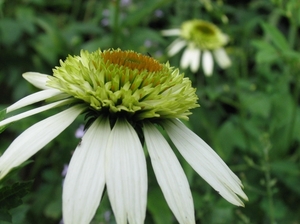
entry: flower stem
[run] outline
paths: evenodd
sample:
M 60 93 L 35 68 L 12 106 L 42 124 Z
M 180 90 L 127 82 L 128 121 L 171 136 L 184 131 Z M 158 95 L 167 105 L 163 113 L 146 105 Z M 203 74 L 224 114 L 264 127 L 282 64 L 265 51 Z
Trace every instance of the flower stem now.
M 268 202 L 269 212 L 270 224 L 274 224 L 276 223 L 274 215 L 274 206 L 273 197 L 272 188 L 274 184 L 272 181 L 271 176 L 270 167 L 269 156 L 269 152 L 271 149 L 271 145 L 269 141 L 267 136 L 265 136 L 263 140 L 265 147 L 264 145 L 263 152 L 263 168 L 265 177 L 266 185 L 267 196 Z
M 290 26 L 288 34 L 288 40 L 290 48 L 293 49 L 295 45 L 297 36 L 298 28 L 297 19 L 299 18 L 291 18 L 290 21 Z
M 297 67 L 295 68 L 292 63 L 291 61 L 287 67 L 286 74 L 288 78 L 291 74 L 294 74 L 295 80 L 295 86 L 294 90 L 292 94 L 294 99 L 294 105 L 293 105 L 291 118 L 288 132 L 287 133 L 287 142 L 288 146 L 291 146 L 294 130 L 295 125 L 297 116 L 297 111 L 299 99 L 300 85 L 300 78 L 297 72 Z M 295 41 L 297 36 L 297 32 L 298 28 L 297 19 L 290 19 L 290 21 L 291 25 L 289 30 L 288 37 L 289 44 L 291 49 L 293 49 L 295 45 Z
M 114 6 L 115 4 L 114 11 L 114 18 L 113 25 L 112 29 L 113 27 L 113 31 L 112 46 L 114 47 L 118 47 L 119 28 L 119 22 L 120 6 L 120 0 L 115 0 Z
M 300 78 L 298 77 L 294 77 L 296 78 L 295 89 L 293 94 L 294 102 L 292 110 L 291 118 L 289 128 L 287 134 L 287 141 L 288 147 L 290 147 L 292 143 L 292 140 L 294 136 L 294 130 L 296 122 L 297 116 L 297 111 L 298 105 L 297 107 L 297 102 L 299 102 L 300 84 Z

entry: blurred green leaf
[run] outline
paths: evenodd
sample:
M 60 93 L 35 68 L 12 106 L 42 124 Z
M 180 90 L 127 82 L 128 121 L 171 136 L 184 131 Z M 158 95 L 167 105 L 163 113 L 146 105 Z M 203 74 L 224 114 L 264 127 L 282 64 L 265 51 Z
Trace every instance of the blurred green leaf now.
M 211 216 L 212 218 L 210 223 L 212 224 L 229 223 L 233 223 L 232 216 L 232 209 L 227 207 L 216 207 L 213 211 Z
M 0 220 L 5 221 L 11 223 L 12 221 L 12 217 L 10 213 L 6 210 L 0 209 Z
M 264 93 L 258 92 L 252 92 L 248 93 L 244 92 L 246 93 L 240 93 L 239 95 L 240 101 L 244 108 L 248 111 L 253 114 L 258 115 L 264 118 L 265 118 L 269 117 L 271 109 L 271 105 L 270 98 L 266 95 Z
M 112 36 L 113 35 L 109 34 L 103 37 L 92 40 L 89 41 L 83 44 L 82 44 L 81 48 L 86 50 L 93 51 L 97 50 L 99 47 L 102 50 L 106 49 L 111 47 L 111 40 Z
M 34 34 L 36 30 L 35 24 L 35 13 L 32 8 L 28 7 L 27 7 L 21 6 L 23 7 L 18 7 L 16 10 L 16 15 L 18 23 L 21 25 L 24 30 L 25 31 L 29 34 Z
M 277 28 L 270 24 L 266 23 L 263 23 L 261 24 L 264 31 L 271 39 L 272 41 L 280 50 L 285 51 L 290 49 L 289 45 L 285 37 L 284 36 Z
M 273 207 L 273 211 L 270 210 L 269 200 L 268 202 L 267 198 L 264 198 L 262 202 L 261 201 L 261 206 L 265 212 L 265 213 L 269 215 L 269 216 L 272 215 L 277 219 L 283 218 L 287 213 L 288 212 L 287 208 L 283 202 L 279 200 L 274 200 Z M 273 214 L 270 213 L 274 212 L 273 213 Z
M 11 169 L 8 174 L 7 174 L 0 180 L 0 184 L 3 183 L 4 183 L 12 177 L 14 177 L 20 169 L 21 169 L 27 165 L 33 162 L 33 160 L 28 160 L 24 162 L 20 165 Z
M 288 50 L 283 52 L 284 57 L 285 57 L 290 60 L 296 60 L 298 63 L 300 60 L 300 53 L 298 51 Z
M 15 183 L 11 186 L 5 186 L 0 189 L 0 211 L 2 211 L 3 218 L 8 218 L 7 213 L 4 211 L 9 211 L 9 210 L 18 206 L 22 204 L 22 198 L 27 195 L 30 191 L 33 181 L 29 181 L 25 182 L 21 182 Z
M 12 19 L 6 18 L 4 18 L 0 20 L 0 42 L 1 42 L 6 45 L 10 46 L 16 43 L 21 38 L 22 34 L 22 28 L 21 24 L 16 21 Z
M 272 63 L 279 59 L 279 55 L 277 50 L 270 44 L 264 41 L 254 40 L 256 41 L 252 41 L 252 45 L 256 47 L 258 50 L 258 51 L 255 57 L 257 63 Z
M 136 26 L 146 19 L 150 17 L 154 10 L 169 2 L 171 0 L 148 0 L 143 2 L 143 6 L 133 12 L 132 12 L 126 17 L 122 23 L 122 26 L 128 27 L 132 27 Z
M 148 193 L 148 198 L 147 207 L 152 215 L 154 220 L 154 223 L 158 224 L 162 224 L 171 223 L 172 221 L 173 216 L 159 188 L 157 188 L 150 190 Z
M 297 194 L 300 195 L 300 187 L 299 189 L 300 183 L 300 169 L 299 165 L 294 162 L 286 160 L 281 160 L 283 161 L 278 161 L 271 163 L 271 169 L 274 176 L 275 176 L 282 182 L 292 191 Z
M 216 149 L 217 152 L 225 161 L 232 157 L 232 152 L 233 152 L 235 147 L 241 148 L 244 149 L 246 148 L 245 141 L 242 131 L 235 123 L 230 120 L 228 120 L 222 124 L 219 128 L 217 134 L 217 138 L 218 146 Z

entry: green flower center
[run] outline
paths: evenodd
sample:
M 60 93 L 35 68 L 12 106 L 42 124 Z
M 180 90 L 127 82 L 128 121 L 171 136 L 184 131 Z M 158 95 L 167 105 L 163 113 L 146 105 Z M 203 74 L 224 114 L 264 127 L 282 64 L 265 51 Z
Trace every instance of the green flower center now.
M 181 36 L 185 39 L 194 44 L 201 49 L 206 50 L 211 50 L 216 49 L 222 47 L 227 44 L 228 40 L 228 37 L 224 34 L 222 32 L 218 27 L 211 23 L 205 21 L 199 20 L 191 20 L 183 23 L 181 29 Z
M 197 24 L 195 27 L 196 31 L 197 30 L 204 35 L 211 35 L 211 36 L 215 35 L 215 28 L 214 30 L 212 26 L 209 26 L 205 24 Z
M 135 120 L 150 119 L 175 118 L 182 118 L 187 119 L 187 115 L 192 114 L 189 110 L 199 106 L 197 103 L 197 97 L 189 79 L 180 74 L 178 69 L 174 69 L 167 64 L 162 64 L 150 57 L 130 51 L 124 51 L 118 50 L 97 51 L 90 53 L 82 50 L 80 56 L 68 56 L 65 61 L 60 61 L 60 66 L 53 69 L 53 74 L 47 84 L 51 87 L 58 89 L 81 101 L 83 101 L 94 111 L 98 113 L 107 113 L 113 116 L 123 115 Z

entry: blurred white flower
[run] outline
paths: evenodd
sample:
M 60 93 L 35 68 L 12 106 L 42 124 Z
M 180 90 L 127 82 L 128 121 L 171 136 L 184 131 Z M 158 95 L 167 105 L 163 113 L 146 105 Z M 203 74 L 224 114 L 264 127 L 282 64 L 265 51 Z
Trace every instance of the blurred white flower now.
M 200 66 L 200 60 L 203 68 L 204 74 L 207 76 L 211 76 L 213 72 L 214 58 L 219 66 L 223 69 L 227 68 L 231 65 L 231 61 L 223 47 L 228 43 L 228 36 L 223 33 L 218 27 L 211 23 L 201 20 L 190 20 L 185 22 L 181 24 L 181 29 L 177 29 L 163 30 L 161 35 L 168 36 L 180 36 L 173 41 L 167 50 L 168 55 L 171 57 L 178 53 L 181 49 L 185 48 L 181 58 L 180 65 L 181 68 L 185 69 L 189 67 L 192 72 L 197 72 Z

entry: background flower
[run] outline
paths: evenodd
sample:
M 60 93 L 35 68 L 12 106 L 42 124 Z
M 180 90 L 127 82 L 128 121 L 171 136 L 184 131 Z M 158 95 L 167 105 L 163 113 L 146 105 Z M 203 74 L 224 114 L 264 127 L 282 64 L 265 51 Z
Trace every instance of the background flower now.
M 223 47 L 228 43 L 228 39 L 227 35 L 223 34 L 219 28 L 213 24 L 202 20 L 192 20 L 184 22 L 181 26 L 181 29 L 177 29 L 165 30 L 161 33 L 166 36 L 179 36 L 168 48 L 168 55 L 173 56 L 179 52 L 182 48 L 186 47 L 181 57 L 180 66 L 185 69 L 189 67 L 193 73 L 199 70 L 200 64 L 200 58 L 202 58 L 202 65 L 204 74 L 208 76 L 212 75 L 213 69 L 213 57 L 214 57 L 219 66 L 224 69 L 230 66 L 231 62 L 226 52 Z

